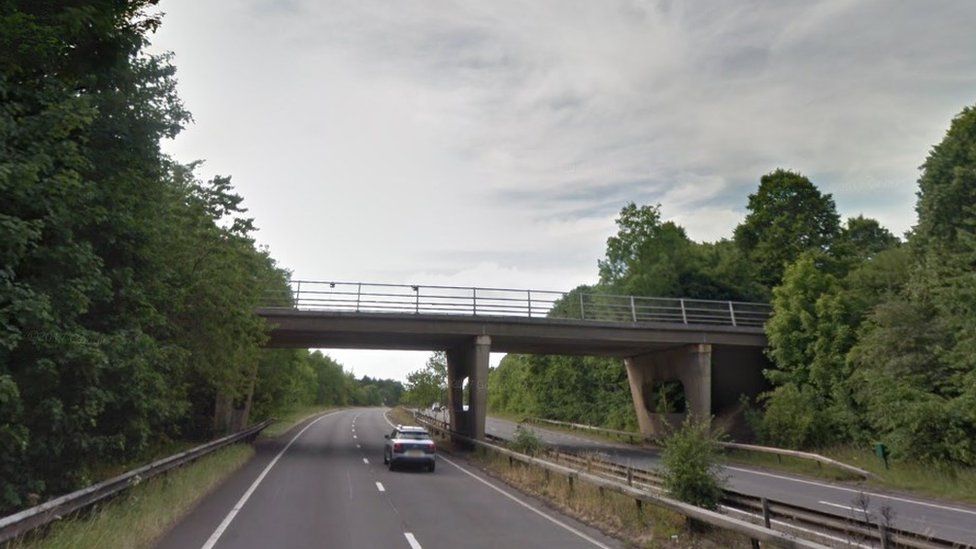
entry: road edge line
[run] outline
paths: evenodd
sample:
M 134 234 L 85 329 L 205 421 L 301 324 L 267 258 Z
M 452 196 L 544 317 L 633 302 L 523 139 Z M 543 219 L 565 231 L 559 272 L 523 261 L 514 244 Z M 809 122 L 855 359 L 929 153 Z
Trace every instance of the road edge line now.
M 277 462 L 297 439 L 307 430 L 323 418 L 336 414 L 345 410 L 338 410 L 321 415 L 310 422 L 295 435 L 264 469 L 249 487 L 227 515 L 211 535 L 201 547 L 201 549 L 212 549 L 254 492 L 266 476 Z

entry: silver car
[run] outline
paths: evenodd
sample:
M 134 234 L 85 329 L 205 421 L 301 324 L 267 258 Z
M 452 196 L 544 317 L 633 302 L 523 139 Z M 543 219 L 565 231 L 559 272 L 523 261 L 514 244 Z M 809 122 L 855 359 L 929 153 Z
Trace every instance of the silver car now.
M 435 470 L 435 455 L 436 447 L 434 442 L 423 427 L 398 425 L 391 434 L 385 435 L 386 440 L 384 450 L 384 464 L 388 465 L 391 471 L 397 464 L 411 463 L 421 465 L 431 472 Z

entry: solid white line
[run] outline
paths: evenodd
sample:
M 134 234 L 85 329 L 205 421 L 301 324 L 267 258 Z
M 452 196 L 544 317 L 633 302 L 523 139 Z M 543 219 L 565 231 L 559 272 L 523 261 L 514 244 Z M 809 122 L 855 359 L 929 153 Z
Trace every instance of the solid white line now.
M 521 500 L 472 473 L 442 455 L 438 458 L 445 461 L 462 472 L 529 510 L 598 547 L 605 549 L 609 549 L 609 547 L 580 531 L 557 519 L 546 514 L 528 503 Z
M 409 532 L 405 532 L 404 535 L 412 549 L 422 549 L 422 547 L 416 539 L 413 534 Z
M 542 517 L 600 548 L 605 549 L 610 548 L 582 532 L 552 517 L 490 483 L 463 468 L 441 454 L 439 458 L 474 479 Z M 387 417 L 384 412 L 383 417 L 392 427 L 396 427 Z
M 853 507 L 834 503 L 822 500 L 818 502 L 818 503 L 843 509 L 854 512 L 863 512 L 863 510 L 857 509 Z
M 380 482 L 375 482 L 377 488 L 379 492 L 385 492 L 385 489 L 382 483 Z
M 369 463 L 368 459 L 367 458 L 363 458 L 363 462 L 368 465 Z
M 976 511 L 949 506 L 942 505 L 906 498 L 848 488 L 835 485 L 806 480 L 748 469 L 726 466 L 726 469 L 738 471 L 780 479 L 795 482 L 807 484 L 854 493 L 862 493 L 874 497 L 898 501 L 941 509 L 951 511 L 976 515 Z
M 330 416 L 340 411 L 335 411 L 320 416 L 301 429 L 271 461 L 254 481 L 203 545 L 200 549 L 212 549 L 225 531 L 245 504 L 261 482 L 277 462 L 297 439 L 307 430 L 323 418 Z

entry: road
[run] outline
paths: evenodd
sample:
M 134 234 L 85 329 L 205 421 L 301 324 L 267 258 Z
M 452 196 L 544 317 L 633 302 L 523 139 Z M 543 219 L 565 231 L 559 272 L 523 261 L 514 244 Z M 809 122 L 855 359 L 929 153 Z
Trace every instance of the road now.
M 739 492 L 803 506 L 835 514 L 843 518 L 863 517 L 856 502 L 862 493 L 869 498 L 868 507 L 876 518 L 885 505 L 894 512 L 893 527 L 915 532 L 933 534 L 962 544 L 976 547 L 976 509 L 952 503 L 925 500 L 914 496 L 861 490 L 854 487 L 734 466 L 725 466 L 720 473 L 728 479 L 728 487 Z M 633 446 L 596 440 L 557 430 L 544 429 L 532 424 L 529 428 L 548 444 L 567 452 L 597 454 L 613 462 L 644 469 L 656 469 L 660 467 L 660 458 L 654 452 Z M 517 423 L 489 416 L 486 426 L 487 433 L 507 439 L 512 437 Z
M 383 436 L 392 430 L 381 408 L 336 411 L 309 422 L 277 440 L 258 443 L 257 456 L 209 495 L 160 541 L 159 548 L 307 548 L 311 547 L 354 548 L 558 547 L 567 548 L 621 547 L 620 543 L 489 478 L 459 460 L 439 454 L 436 473 L 404 470 L 389 472 L 382 462 Z

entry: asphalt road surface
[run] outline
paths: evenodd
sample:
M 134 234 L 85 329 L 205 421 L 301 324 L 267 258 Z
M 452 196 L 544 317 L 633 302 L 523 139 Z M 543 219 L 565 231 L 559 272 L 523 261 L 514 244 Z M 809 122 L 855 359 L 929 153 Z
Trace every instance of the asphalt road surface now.
M 946 502 L 925 500 L 911 495 L 878 492 L 873 490 L 859 490 L 856 486 L 842 485 L 816 480 L 793 477 L 789 475 L 726 465 L 721 473 L 728 478 L 728 487 L 739 492 L 803 506 L 834 514 L 842 518 L 863 517 L 858 501 L 862 494 L 868 498 L 868 509 L 876 521 L 883 507 L 888 507 L 894 513 L 892 524 L 896 528 L 933 535 L 967 545 L 976 546 L 976 508 Z M 544 429 L 532 424 L 529 428 L 548 444 L 557 447 L 562 451 L 578 453 L 593 453 L 613 462 L 644 469 L 660 468 L 660 459 L 654 452 L 633 446 L 600 441 L 557 430 Z M 517 423 L 490 416 L 487 421 L 486 432 L 507 439 L 512 437 Z
M 391 473 L 383 464 L 383 436 L 392 430 L 381 408 L 343 410 L 318 417 L 277 440 L 259 443 L 257 456 L 209 495 L 157 545 L 162 548 L 364 548 L 491 548 L 568 548 L 621 547 L 620 543 L 491 479 L 456 459 L 439 455 L 435 473 L 401 469 Z

